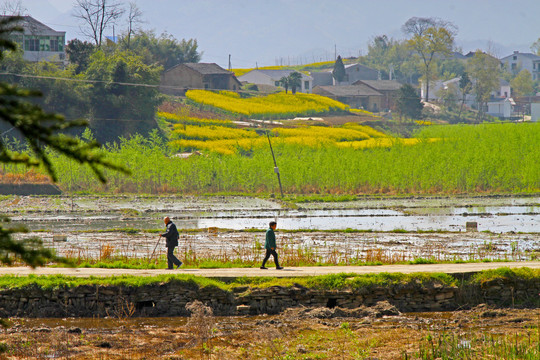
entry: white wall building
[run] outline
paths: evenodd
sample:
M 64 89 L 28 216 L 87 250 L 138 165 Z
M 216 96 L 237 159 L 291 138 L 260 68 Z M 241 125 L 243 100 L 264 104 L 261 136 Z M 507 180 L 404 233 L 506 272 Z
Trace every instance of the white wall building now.
M 540 103 L 531 103 L 531 121 L 539 122 L 540 120 Z
M 516 104 L 512 98 L 506 98 L 501 101 L 492 101 L 487 103 L 487 114 L 501 118 L 510 118 L 513 113 L 513 109 Z
M 521 53 L 515 50 L 513 54 L 502 58 L 500 60 L 503 65 L 506 65 L 507 69 L 515 74 L 524 69 L 528 70 L 531 74 L 533 80 L 540 80 L 540 56 L 530 53 Z
M 23 58 L 28 61 L 37 62 L 42 60 L 65 61 L 65 31 L 56 31 L 40 22 L 30 16 L 23 16 L 21 20 L 18 24 L 24 30 L 21 32 L 15 32 L 9 35 L 23 50 Z M 0 20 L 9 16 L 1 15 Z
M 266 85 L 270 85 L 278 87 L 280 86 L 280 79 L 283 77 L 288 77 L 292 73 L 298 71 L 292 70 L 274 70 L 260 69 L 256 69 L 248 72 L 243 75 L 238 77 L 239 82 L 246 82 L 256 84 Z M 313 78 L 310 76 L 300 72 L 302 76 L 301 81 L 301 87 L 296 89 L 298 92 L 311 93 L 313 86 Z

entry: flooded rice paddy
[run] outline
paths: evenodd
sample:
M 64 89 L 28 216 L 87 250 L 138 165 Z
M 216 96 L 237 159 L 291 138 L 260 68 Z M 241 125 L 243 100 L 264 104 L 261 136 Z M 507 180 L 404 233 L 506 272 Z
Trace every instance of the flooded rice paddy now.
M 535 259 L 540 251 L 540 196 L 513 197 L 385 198 L 366 198 L 358 201 L 313 203 L 285 203 L 277 200 L 246 197 L 150 197 L 130 196 L 22 197 L 3 197 L 0 206 L 16 225 L 26 225 L 32 232 L 23 236 L 38 236 L 61 253 L 91 257 L 99 257 L 105 245 L 113 247 L 117 254 L 132 257 L 145 257 L 151 254 L 158 238 L 157 231 L 163 229 L 162 217 L 169 215 L 181 231 L 179 251 L 197 251 L 207 254 L 235 253 L 240 257 L 256 256 L 256 249 L 264 240 L 264 232 L 270 220 L 278 220 L 280 248 L 310 250 L 318 257 L 338 256 L 345 258 L 374 251 L 384 251 L 388 257 L 408 259 L 428 257 L 444 260 L 494 259 L 527 260 Z M 478 231 L 467 232 L 466 222 L 476 222 Z M 66 241 L 53 241 L 61 234 Z

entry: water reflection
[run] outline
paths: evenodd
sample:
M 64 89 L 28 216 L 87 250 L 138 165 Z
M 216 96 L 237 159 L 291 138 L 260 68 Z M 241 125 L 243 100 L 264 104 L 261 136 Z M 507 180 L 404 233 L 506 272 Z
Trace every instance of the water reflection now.
M 417 207 L 394 209 L 379 209 L 375 208 L 345 209 L 269 210 L 265 209 L 201 211 L 172 211 L 168 213 L 180 229 L 200 229 L 214 227 L 237 230 L 266 228 L 269 221 L 278 219 L 280 229 L 295 230 L 304 229 L 317 230 L 343 230 L 347 229 L 381 231 L 390 231 L 398 229 L 409 231 L 431 231 L 435 230 L 452 231 L 465 230 L 465 223 L 469 221 L 478 222 L 478 231 L 505 232 L 538 232 L 540 228 L 540 206 L 491 206 L 489 207 Z M 103 215 L 73 213 L 69 214 L 28 214 L 13 216 L 12 221 L 16 224 L 22 224 L 33 230 L 48 229 L 58 231 L 71 231 L 75 230 L 90 231 L 109 229 L 124 229 L 129 228 L 145 230 L 162 228 L 161 214 L 155 213 L 131 217 L 110 213 Z

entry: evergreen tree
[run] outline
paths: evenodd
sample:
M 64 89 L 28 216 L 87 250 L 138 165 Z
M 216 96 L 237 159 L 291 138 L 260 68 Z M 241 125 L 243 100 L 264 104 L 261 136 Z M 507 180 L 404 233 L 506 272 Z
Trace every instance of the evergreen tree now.
M 301 87 L 301 84 L 302 74 L 298 72 L 293 72 L 288 76 L 289 85 L 291 88 L 292 93 L 295 94 L 297 89 L 297 87 Z
M 345 69 L 341 56 L 338 55 L 333 69 L 332 74 L 337 83 L 341 82 L 345 79 L 346 73 L 345 74 Z
M 95 51 L 96 47 L 95 45 L 89 42 L 85 41 L 84 42 L 78 39 L 70 40 L 66 46 L 66 51 L 67 57 L 70 63 L 76 65 L 76 69 L 75 70 L 76 74 L 84 72 L 87 68 L 89 64 L 91 54 Z
M 285 89 L 286 94 L 287 94 L 289 86 L 289 78 L 285 76 L 283 76 L 279 81 L 280 85 Z
M 458 121 L 460 121 L 463 108 L 466 98 L 466 97 L 471 90 L 472 88 L 472 84 L 467 73 L 468 72 L 464 72 L 461 77 L 459 81 L 459 87 L 461 91 L 462 96 L 460 109 L 458 117 Z
M 397 107 L 400 112 L 400 119 L 403 115 L 407 118 L 416 119 L 420 119 L 423 106 L 420 97 L 412 86 L 408 84 L 404 84 L 399 90 L 397 98 Z
M 162 33 L 159 37 L 152 31 L 139 31 L 138 33 L 131 36 L 129 44 L 129 49 L 143 58 L 144 62 L 148 65 L 152 65 L 156 63 L 160 65 L 166 70 L 181 63 L 196 63 L 200 61 L 202 54 L 198 49 L 198 44 L 196 39 L 185 39 L 179 40 L 167 33 Z M 127 49 L 127 42 L 122 38 L 120 44 L 120 48 Z

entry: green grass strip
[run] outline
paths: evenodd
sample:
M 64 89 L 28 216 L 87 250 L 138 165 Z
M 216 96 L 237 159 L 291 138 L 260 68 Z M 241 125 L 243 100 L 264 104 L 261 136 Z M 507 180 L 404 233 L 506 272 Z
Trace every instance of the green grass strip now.
M 425 273 L 419 272 L 414 274 L 391 273 L 368 274 L 364 275 L 345 273 L 308 277 L 290 278 L 256 277 L 258 278 L 240 277 L 226 282 L 215 279 L 190 275 L 129 276 L 95 277 L 82 278 L 61 275 L 39 276 L 34 275 L 24 276 L 8 275 L 0 276 L 0 289 L 9 289 L 35 286 L 46 289 L 68 288 L 87 285 L 94 286 L 98 285 L 127 286 L 138 287 L 158 283 L 178 282 L 195 287 L 215 287 L 226 290 L 241 286 L 249 286 L 253 288 L 265 288 L 273 286 L 289 287 L 296 286 L 301 286 L 309 288 L 334 290 L 378 286 L 389 286 L 414 283 L 421 286 L 435 283 L 455 287 L 458 283 L 458 279 L 449 274 L 439 273 Z M 515 269 L 505 268 L 501 268 L 494 270 L 488 270 L 477 273 L 464 283 L 476 284 L 498 279 L 534 281 L 540 281 L 540 269 L 520 268 Z

